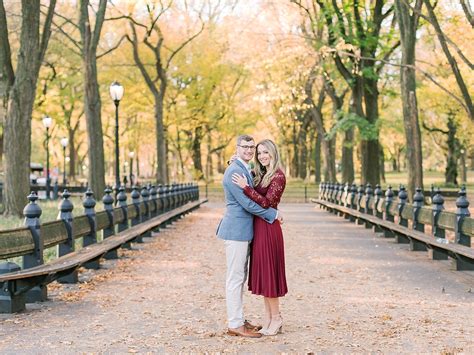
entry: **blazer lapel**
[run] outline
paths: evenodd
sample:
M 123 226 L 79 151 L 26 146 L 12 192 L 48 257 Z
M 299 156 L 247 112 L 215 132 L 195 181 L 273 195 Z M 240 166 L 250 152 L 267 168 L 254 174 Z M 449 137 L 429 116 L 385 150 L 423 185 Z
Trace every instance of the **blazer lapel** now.
M 253 179 L 247 168 L 246 168 L 242 162 L 237 159 L 235 161 L 244 171 L 244 173 L 247 177 L 248 182 L 251 187 L 253 187 Z

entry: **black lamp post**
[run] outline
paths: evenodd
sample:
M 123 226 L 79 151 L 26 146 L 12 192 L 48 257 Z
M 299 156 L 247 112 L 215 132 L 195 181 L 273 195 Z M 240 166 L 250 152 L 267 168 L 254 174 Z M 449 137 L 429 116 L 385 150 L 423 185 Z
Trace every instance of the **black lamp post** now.
M 52 118 L 48 116 L 45 116 L 42 121 L 44 126 L 46 129 L 46 138 L 45 142 L 46 154 L 46 197 L 49 201 L 50 197 L 50 176 L 49 155 L 49 129 L 51 126 L 52 122 Z
M 134 185 L 133 176 L 133 160 L 135 153 L 136 152 L 130 151 L 129 154 L 130 161 L 129 164 L 129 168 L 130 176 L 129 174 L 130 180 L 130 186 L 132 186 Z
M 114 81 L 110 87 L 110 95 L 115 105 L 115 183 L 117 191 L 120 186 L 120 181 L 119 148 L 119 129 L 118 110 L 120 101 L 123 97 L 124 89 L 118 82 Z
M 66 183 L 66 148 L 68 145 L 68 138 L 65 137 L 61 139 L 60 142 L 63 148 L 63 186 L 65 189 Z

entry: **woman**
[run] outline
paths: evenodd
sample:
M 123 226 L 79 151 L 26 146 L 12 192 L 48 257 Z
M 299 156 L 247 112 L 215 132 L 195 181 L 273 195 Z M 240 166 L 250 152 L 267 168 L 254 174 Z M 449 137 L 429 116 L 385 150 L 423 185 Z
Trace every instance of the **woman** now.
M 249 277 L 249 290 L 254 294 L 264 296 L 265 312 L 263 327 L 260 332 L 265 335 L 276 335 L 282 329 L 282 319 L 279 308 L 279 297 L 283 296 L 288 292 L 285 273 L 284 244 L 281 227 L 279 223 L 270 224 L 255 215 L 254 220 L 254 235 L 251 253 Z M 266 139 L 257 144 L 256 148 L 257 152 L 255 159 L 254 184 L 255 188 L 250 187 L 244 175 L 233 174 L 233 182 L 243 188 L 245 195 L 260 205 L 265 208 L 272 207 L 276 209 L 283 193 L 286 183 L 286 179 L 281 167 L 280 158 L 277 147 L 273 141 Z

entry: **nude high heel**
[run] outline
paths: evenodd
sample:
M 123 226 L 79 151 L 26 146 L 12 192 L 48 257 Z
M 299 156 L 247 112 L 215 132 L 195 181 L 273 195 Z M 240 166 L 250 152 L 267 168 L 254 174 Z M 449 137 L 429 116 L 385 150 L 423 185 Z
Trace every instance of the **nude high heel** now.
M 274 336 L 282 332 L 282 328 L 283 322 L 282 318 L 280 314 L 273 316 L 271 322 L 269 326 L 266 330 L 267 331 L 261 333 L 264 335 L 269 336 Z
M 270 317 L 266 317 L 266 315 L 263 320 L 263 324 L 262 329 L 259 330 L 259 333 L 263 334 L 264 336 L 266 332 L 267 332 L 272 320 L 271 315 Z

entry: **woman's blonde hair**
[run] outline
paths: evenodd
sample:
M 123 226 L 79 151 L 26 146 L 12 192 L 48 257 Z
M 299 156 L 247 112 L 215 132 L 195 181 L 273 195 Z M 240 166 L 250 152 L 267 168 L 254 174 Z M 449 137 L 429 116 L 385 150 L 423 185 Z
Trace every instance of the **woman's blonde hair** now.
M 278 149 L 275 143 L 272 140 L 266 139 L 260 142 L 256 145 L 255 164 L 255 171 L 254 184 L 256 187 L 260 182 L 262 187 L 267 187 L 270 183 L 274 175 L 277 170 L 282 168 L 280 156 Z M 270 156 L 270 163 L 268 169 L 261 164 L 258 159 L 258 148 L 260 145 L 264 146 L 267 150 Z

